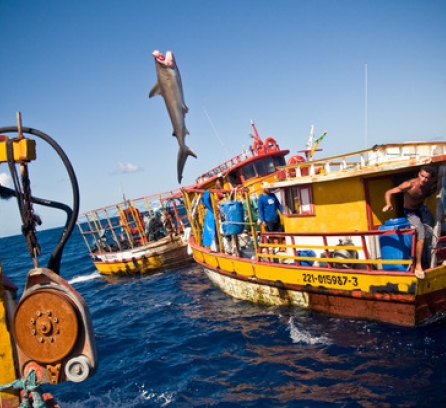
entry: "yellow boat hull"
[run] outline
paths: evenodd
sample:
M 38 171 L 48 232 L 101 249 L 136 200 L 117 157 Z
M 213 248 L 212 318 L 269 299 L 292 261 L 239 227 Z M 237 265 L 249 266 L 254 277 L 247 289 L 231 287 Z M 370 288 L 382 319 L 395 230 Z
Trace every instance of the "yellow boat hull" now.
M 424 280 L 419 280 L 411 273 L 403 272 L 347 270 L 343 271 L 311 267 L 302 267 L 278 263 L 268 263 L 209 251 L 192 243 L 191 245 L 196 261 L 202 265 L 210 280 L 224 292 L 236 298 L 260 304 L 282 306 L 296 306 L 315 311 L 346 317 L 370 319 L 405 326 L 414 326 L 431 322 L 446 310 L 446 267 L 442 265 L 430 271 Z
M 3 276 L 0 268 L 0 347 L 1 351 L 0 356 L 0 363 L 1 367 L 0 374 L 0 385 L 11 383 L 17 379 L 14 357 L 14 346 L 12 338 L 12 334 L 8 328 L 11 327 L 12 315 L 15 305 L 13 298 L 14 289 L 17 290 L 10 281 Z M 18 407 L 20 403 L 19 396 L 17 391 L 8 390 L 6 391 L 0 392 L 0 407 Z
M 117 253 L 108 253 L 103 258 L 93 254 L 93 261 L 95 266 L 100 273 L 104 275 L 132 275 L 151 274 L 185 267 L 194 262 L 192 255 L 188 254 L 187 243 L 183 242 L 180 238 L 172 240 L 165 238 L 162 240 L 139 247 L 132 251 Z

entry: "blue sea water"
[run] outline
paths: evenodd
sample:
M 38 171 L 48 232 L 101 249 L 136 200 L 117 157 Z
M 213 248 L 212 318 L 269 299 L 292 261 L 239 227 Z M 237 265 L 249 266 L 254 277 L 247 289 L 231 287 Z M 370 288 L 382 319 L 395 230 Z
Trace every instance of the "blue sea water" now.
M 373 407 L 426 407 L 446 405 L 446 323 L 421 328 L 403 328 L 379 323 L 337 318 L 301 310 L 297 308 L 263 307 L 236 300 L 224 294 L 209 282 L 201 267 L 195 266 L 152 276 L 109 278 L 99 275 L 91 262 L 81 236 L 76 229 L 66 248 L 62 262 L 61 274 L 87 301 L 92 316 L 100 366 L 94 376 L 81 383 L 66 382 L 55 386 L 44 385 L 44 390 L 53 394 L 62 407 Z M 0 239 L 4 272 L 23 290 L 26 274 L 33 266 L 21 235 Z M 39 232 L 38 238 L 43 250 L 38 265 L 44 267 L 60 235 L 60 229 Z

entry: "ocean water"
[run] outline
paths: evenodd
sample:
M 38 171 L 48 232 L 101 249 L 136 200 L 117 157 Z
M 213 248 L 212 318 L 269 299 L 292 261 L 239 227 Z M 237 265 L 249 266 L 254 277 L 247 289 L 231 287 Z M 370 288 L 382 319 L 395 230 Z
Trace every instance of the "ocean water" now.
M 209 282 L 201 267 L 196 266 L 153 276 L 110 278 L 99 275 L 91 262 L 80 234 L 76 230 L 66 248 L 62 262 L 61 274 L 87 301 L 93 321 L 99 364 L 96 374 L 82 383 L 65 382 L 56 386 L 45 385 L 44 390 L 53 394 L 62 407 L 366 407 L 431 407 L 446 406 L 446 323 L 421 328 L 403 328 L 379 323 L 337 318 L 292 308 L 258 306 L 234 299 L 224 294 Z M 33 265 L 21 236 L 0 239 L 2 260 L 5 273 L 23 290 L 26 274 Z M 44 266 L 60 235 L 60 229 L 39 232 L 38 238 L 42 249 L 39 266 Z

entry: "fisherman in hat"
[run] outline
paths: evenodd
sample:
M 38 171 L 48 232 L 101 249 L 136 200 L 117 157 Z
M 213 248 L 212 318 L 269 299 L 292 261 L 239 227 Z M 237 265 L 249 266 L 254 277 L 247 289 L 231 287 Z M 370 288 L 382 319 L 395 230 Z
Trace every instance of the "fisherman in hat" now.
M 263 192 L 260 196 L 258 200 L 258 212 L 261 223 L 265 227 L 266 231 L 273 232 L 282 232 L 283 230 L 282 226 L 280 222 L 280 217 L 279 212 L 282 213 L 283 211 L 282 206 L 274 193 L 270 192 L 270 184 L 267 182 L 263 182 L 262 185 Z

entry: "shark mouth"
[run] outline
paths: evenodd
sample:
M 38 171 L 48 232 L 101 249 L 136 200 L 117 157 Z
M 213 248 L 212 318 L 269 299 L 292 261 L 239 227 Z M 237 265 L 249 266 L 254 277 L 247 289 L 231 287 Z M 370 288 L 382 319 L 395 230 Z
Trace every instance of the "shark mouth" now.
M 152 54 L 159 63 L 165 65 L 169 67 L 173 67 L 174 66 L 174 62 L 173 55 L 171 51 L 167 51 L 165 57 L 159 50 L 155 50 Z

